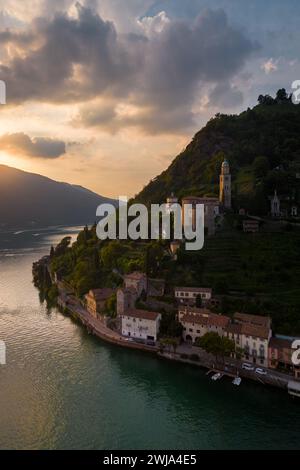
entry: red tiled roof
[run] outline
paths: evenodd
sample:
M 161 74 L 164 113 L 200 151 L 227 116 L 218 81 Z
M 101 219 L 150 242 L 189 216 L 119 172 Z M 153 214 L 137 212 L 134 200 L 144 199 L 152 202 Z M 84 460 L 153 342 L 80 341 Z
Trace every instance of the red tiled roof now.
M 270 317 L 257 315 L 253 315 L 236 312 L 234 315 L 234 319 L 238 322 L 246 323 L 251 324 L 258 326 L 270 327 L 271 321 Z
M 160 314 L 161 313 L 155 312 L 154 312 L 138 309 L 127 309 L 123 316 L 133 317 L 134 318 L 138 318 L 155 321 Z
M 184 323 L 193 323 L 210 326 L 223 327 L 223 328 L 227 326 L 230 321 L 229 317 L 223 316 L 224 315 L 210 314 L 209 316 L 195 315 L 188 313 L 187 313 L 181 317 L 181 322 Z
M 263 339 L 268 339 L 270 330 L 269 327 L 263 326 L 259 326 L 248 323 L 243 323 L 245 324 L 241 324 L 241 334 L 243 334 L 247 336 L 257 337 Z
M 226 332 L 234 334 L 236 334 L 240 335 L 242 330 L 242 325 L 240 324 L 234 323 L 230 323 L 226 328 Z

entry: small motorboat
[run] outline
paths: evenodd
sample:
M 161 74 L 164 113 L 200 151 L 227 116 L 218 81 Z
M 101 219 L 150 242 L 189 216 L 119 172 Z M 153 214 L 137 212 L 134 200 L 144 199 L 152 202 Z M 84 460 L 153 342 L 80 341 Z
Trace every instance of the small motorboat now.
M 215 381 L 221 378 L 221 373 L 217 373 L 215 374 L 210 378 Z
M 232 382 L 233 384 L 239 386 L 241 382 L 242 379 L 240 377 L 236 377 Z

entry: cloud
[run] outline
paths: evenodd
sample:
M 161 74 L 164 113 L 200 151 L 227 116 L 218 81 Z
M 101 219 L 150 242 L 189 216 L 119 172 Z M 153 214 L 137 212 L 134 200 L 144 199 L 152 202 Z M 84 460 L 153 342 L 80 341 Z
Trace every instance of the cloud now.
M 278 65 L 279 59 L 275 60 L 272 58 L 271 58 L 265 62 L 261 65 L 261 69 L 267 74 L 269 74 L 278 70 Z
M 153 35 L 155 35 L 161 33 L 167 24 L 168 25 L 171 21 L 163 10 L 156 15 L 152 17 L 147 16 L 137 20 L 137 24 L 141 29 L 144 34 L 149 37 Z
M 6 134 L 0 137 L 0 150 L 4 150 L 16 154 L 18 154 L 29 157 L 33 157 L 49 159 L 54 159 L 60 157 L 66 153 L 66 146 L 63 141 L 46 138 L 39 137 L 35 138 L 31 138 L 24 133 L 16 133 L 12 134 Z
M 140 34 L 120 34 L 112 22 L 103 20 L 95 10 L 77 4 L 77 16 L 59 12 L 51 19 L 39 18 L 32 22 L 28 39 L 34 36 L 34 47 L 24 46 L 24 53 L 16 55 L 0 66 L 0 76 L 7 84 L 8 104 L 17 104 L 26 101 L 37 101 L 57 103 L 89 103 L 95 100 L 90 111 L 84 104 L 75 122 L 84 126 L 98 126 L 113 132 L 124 126 L 137 126 L 150 133 L 166 133 L 189 129 L 193 126 L 195 116 L 191 110 L 204 84 L 212 83 L 219 87 L 219 97 L 224 81 L 228 82 L 241 71 L 249 57 L 258 49 L 258 45 L 246 37 L 243 32 L 229 25 L 227 17 L 223 10 L 207 11 L 193 20 L 170 20 L 163 11 L 152 17 L 146 17 L 139 20 Z M 118 112 L 118 103 L 138 110 L 134 113 Z M 20 43 L 19 36 L 6 31 L 6 40 Z M 96 108 L 102 99 L 112 104 L 112 108 Z

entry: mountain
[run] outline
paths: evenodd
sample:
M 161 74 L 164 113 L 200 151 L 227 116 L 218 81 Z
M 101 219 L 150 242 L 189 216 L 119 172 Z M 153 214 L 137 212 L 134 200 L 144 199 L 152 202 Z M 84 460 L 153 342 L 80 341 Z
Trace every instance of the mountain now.
M 80 224 L 92 223 L 95 219 L 96 209 L 98 205 L 104 202 L 113 202 L 115 205 L 116 201 L 101 196 L 80 186 L 55 181 L 43 176 L 26 172 L 0 164 L 0 229 L 21 227 L 38 226 Z
M 229 161 L 231 169 L 233 185 L 233 205 L 236 210 L 242 206 L 251 212 L 263 215 L 269 211 L 269 203 L 268 198 L 275 190 L 287 200 L 300 201 L 300 106 L 294 104 L 283 89 L 277 92 L 276 99 L 269 96 L 260 96 L 258 105 L 237 115 L 230 115 L 218 114 L 207 123 L 205 127 L 196 134 L 191 142 L 182 153 L 175 158 L 168 169 L 155 178 L 136 196 L 136 200 L 147 204 L 164 202 L 167 196 L 174 192 L 179 198 L 186 195 L 217 196 L 219 189 L 219 175 L 221 163 L 225 157 Z

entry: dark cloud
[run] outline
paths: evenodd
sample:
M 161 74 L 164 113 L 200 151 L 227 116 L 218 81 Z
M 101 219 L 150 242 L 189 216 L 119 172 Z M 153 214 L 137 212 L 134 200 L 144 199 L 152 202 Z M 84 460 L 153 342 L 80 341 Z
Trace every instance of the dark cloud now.
M 0 78 L 6 81 L 8 89 L 8 103 L 18 103 L 29 100 L 36 100 L 54 102 L 85 102 L 101 97 L 112 101 L 112 109 L 83 108 L 75 123 L 88 126 L 111 127 L 112 131 L 120 126 L 137 125 L 151 132 L 170 132 L 190 127 L 193 121 L 192 105 L 201 92 L 201 86 L 211 82 L 220 87 L 224 81 L 228 83 L 243 67 L 246 61 L 259 46 L 245 37 L 244 33 L 230 26 L 223 10 L 209 11 L 192 21 L 174 20 L 165 22 L 161 32 L 147 36 L 147 33 L 122 35 L 117 32 L 113 23 L 103 20 L 94 10 L 77 5 L 78 19 L 62 14 L 57 14 L 52 20 L 38 19 L 32 23 L 32 30 L 40 44 L 26 53 L 24 58 L 19 56 L 0 66 Z M 140 109 L 136 116 L 118 116 L 114 108 L 118 100 L 122 100 Z M 147 26 L 149 31 L 149 20 Z
M 63 141 L 46 138 L 37 137 L 33 139 L 24 133 L 16 133 L 12 134 L 6 134 L 0 137 L 0 150 L 6 150 L 18 154 L 30 157 L 44 158 L 49 159 L 54 159 L 60 157 L 66 153 L 66 146 Z

